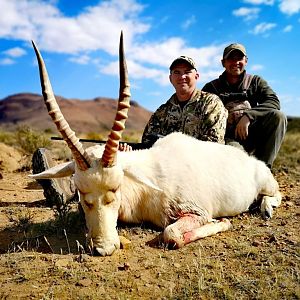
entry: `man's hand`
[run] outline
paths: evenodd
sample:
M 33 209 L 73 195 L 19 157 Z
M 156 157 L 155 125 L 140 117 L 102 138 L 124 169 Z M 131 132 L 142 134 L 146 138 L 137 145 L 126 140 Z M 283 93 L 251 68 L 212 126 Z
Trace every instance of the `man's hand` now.
M 250 124 L 250 120 L 247 115 L 243 115 L 241 119 L 239 121 L 236 127 L 235 132 L 235 138 L 241 140 L 245 140 L 248 136 L 248 128 Z
M 126 143 L 120 143 L 119 146 L 118 150 L 120 151 L 129 152 L 127 151 L 132 151 L 132 146 L 131 146 Z

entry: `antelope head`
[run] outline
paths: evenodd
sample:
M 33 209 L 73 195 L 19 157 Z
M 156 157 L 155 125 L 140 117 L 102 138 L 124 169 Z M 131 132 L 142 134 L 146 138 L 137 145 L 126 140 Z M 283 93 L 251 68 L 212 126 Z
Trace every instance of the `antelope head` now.
M 80 201 L 84 211 L 88 230 L 88 239 L 96 255 L 111 255 L 114 251 L 120 247 L 120 242 L 116 227 L 121 198 L 120 191 L 120 186 L 124 175 L 122 169 L 117 163 L 117 152 L 119 144 L 125 125 L 130 104 L 130 93 L 128 75 L 123 44 L 123 35 L 121 31 L 119 51 L 120 85 L 118 107 L 114 123 L 104 148 L 101 152 L 94 151 L 94 147 L 85 150 L 65 119 L 58 105 L 53 92 L 44 61 L 39 51 L 34 42 L 32 42 L 38 62 L 43 97 L 49 114 L 71 151 L 74 161 L 69 163 L 56 166 L 39 174 L 31 175 L 32 178 L 38 179 L 55 178 L 69 176 L 74 174 L 74 181 L 80 196 Z

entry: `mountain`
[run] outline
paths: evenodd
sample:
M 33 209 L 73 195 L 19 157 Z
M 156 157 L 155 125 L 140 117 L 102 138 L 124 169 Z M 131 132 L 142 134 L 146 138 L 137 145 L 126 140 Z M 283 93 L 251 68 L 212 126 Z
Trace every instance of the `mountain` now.
M 73 99 L 69 99 L 58 96 L 56 96 L 57 101 L 64 116 L 72 129 L 77 133 L 100 133 L 111 128 L 116 113 L 117 105 L 117 100 L 108 98 L 98 98 L 85 100 Z M 41 95 L 29 93 L 21 93 L 6 97 L 0 101 L 0 127 L 13 131 L 17 126 L 27 125 L 34 129 L 43 131 L 50 130 L 53 132 L 58 132 L 48 113 Z M 126 130 L 142 131 L 151 116 L 151 112 L 142 107 L 136 101 L 131 101 L 131 106 L 128 115 L 128 119 L 126 123 Z

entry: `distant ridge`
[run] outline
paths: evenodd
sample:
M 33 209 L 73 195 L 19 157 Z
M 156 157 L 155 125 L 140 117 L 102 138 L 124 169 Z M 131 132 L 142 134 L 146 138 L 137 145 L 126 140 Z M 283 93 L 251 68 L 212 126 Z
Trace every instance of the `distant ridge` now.
M 73 130 L 77 133 L 87 133 L 92 132 L 99 133 L 110 129 L 114 119 L 117 107 L 117 100 L 115 99 L 100 97 L 93 99 L 82 100 L 78 99 L 69 99 L 58 96 L 55 96 L 64 116 Z M 51 129 L 55 134 L 57 130 L 48 113 L 41 95 L 30 93 L 21 93 L 12 95 L 0 100 L 0 126 L 5 129 L 10 130 L 14 130 L 17 126 L 27 125 L 34 129 L 43 131 Z M 126 130 L 133 130 L 142 131 L 151 116 L 151 112 L 147 110 L 134 101 L 131 101 L 131 106 L 129 112 L 129 117 L 126 123 Z

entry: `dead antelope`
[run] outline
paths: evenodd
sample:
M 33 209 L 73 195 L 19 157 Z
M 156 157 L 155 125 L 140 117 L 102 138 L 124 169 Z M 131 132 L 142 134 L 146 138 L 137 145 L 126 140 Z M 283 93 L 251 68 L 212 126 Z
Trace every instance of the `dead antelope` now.
M 214 220 L 218 218 L 236 215 L 248 210 L 249 206 L 258 198 L 262 198 L 261 211 L 264 217 L 271 217 L 273 208 L 280 204 L 281 198 L 277 183 L 267 166 L 245 152 L 236 148 L 215 143 L 201 141 L 179 133 L 173 133 L 157 141 L 151 149 L 128 152 L 118 152 L 118 147 L 125 125 L 130 100 L 129 83 L 123 47 L 123 38 L 121 33 L 120 46 L 120 88 L 118 109 L 112 129 L 105 146 L 94 146 L 85 150 L 63 116 L 56 102 L 42 57 L 33 42 L 38 61 L 44 99 L 49 113 L 61 134 L 71 150 L 74 161 L 58 165 L 39 174 L 31 175 L 34 179 L 60 178 L 74 174 L 74 181 L 80 195 L 80 202 L 84 210 L 88 231 L 88 237 L 96 255 L 110 255 L 121 246 L 117 230 L 117 220 L 135 223 L 147 221 L 160 227 L 164 230 L 152 243 L 161 242 L 177 248 L 196 240 L 229 229 L 231 225 L 228 219 Z

